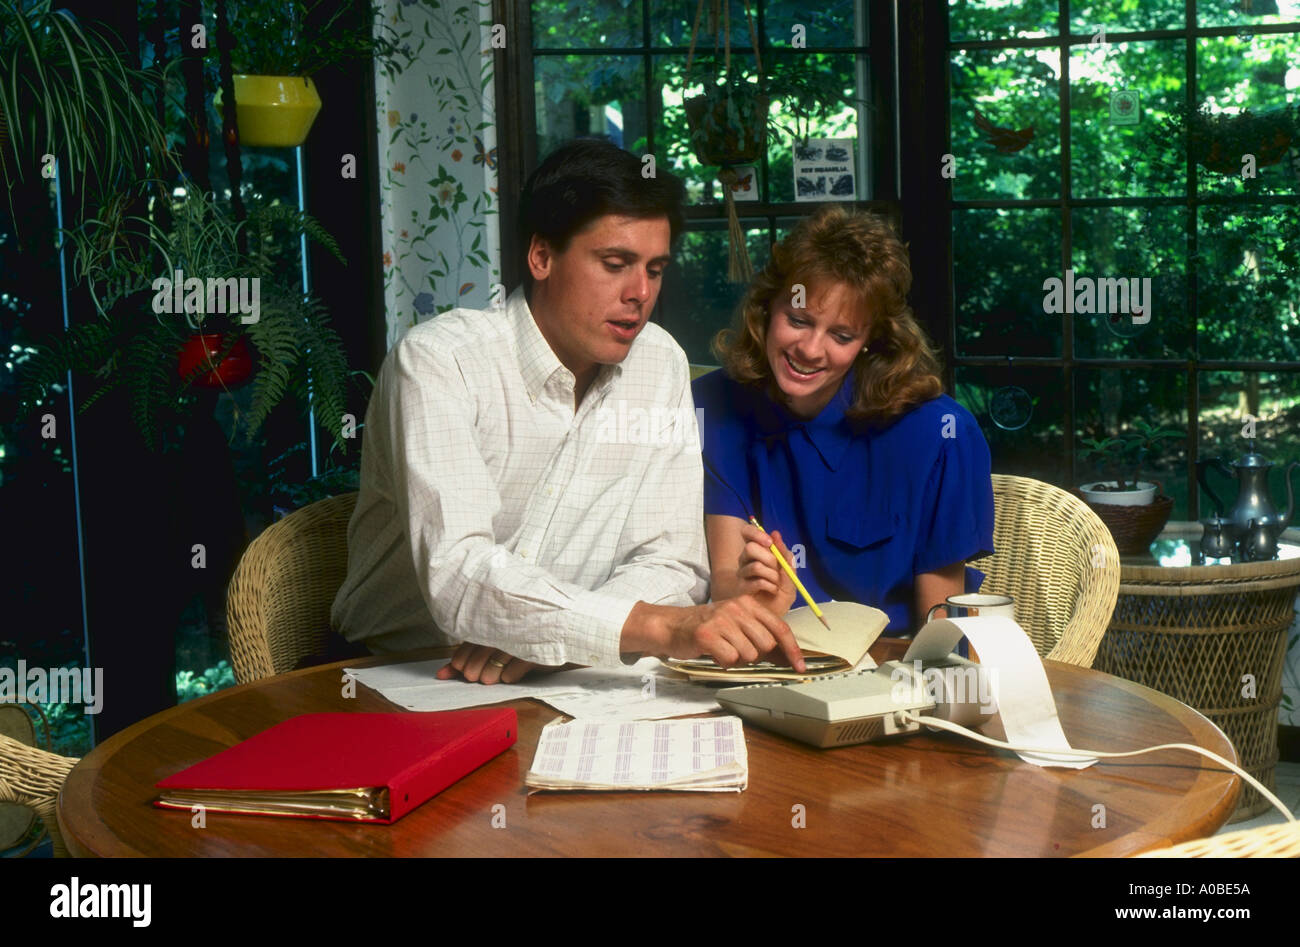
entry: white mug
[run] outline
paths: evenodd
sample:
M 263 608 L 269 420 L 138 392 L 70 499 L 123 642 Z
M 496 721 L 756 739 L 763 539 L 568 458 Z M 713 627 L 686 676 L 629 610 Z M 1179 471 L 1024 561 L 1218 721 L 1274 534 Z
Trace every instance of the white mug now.
M 944 602 L 934 605 L 927 614 L 926 622 L 932 621 L 937 610 L 945 607 L 949 618 L 955 618 L 981 616 L 1000 616 L 1015 620 L 1014 599 L 1008 595 L 981 593 L 966 593 L 947 597 Z

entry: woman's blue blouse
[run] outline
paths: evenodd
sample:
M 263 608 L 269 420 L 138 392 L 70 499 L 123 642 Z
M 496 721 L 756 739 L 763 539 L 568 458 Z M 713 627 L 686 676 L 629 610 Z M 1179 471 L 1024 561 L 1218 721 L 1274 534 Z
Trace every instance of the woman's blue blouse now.
M 704 512 L 746 518 L 753 513 L 766 531 L 778 530 L 795 557 L 800 577 L 815 601 L 852 601 L 875 606 L 889 614 L 888 635 L 915 631 L 925 618 L 914 613 L 914 576 L 992 553 L 994 519 L 990 451 L 974 416 L 945 394 L 919 405 L 881 429 L 851 422 L 845 413 L 852 400 L 853 372 L 849 372 L 836 396 L 814 420 L 802 421 L 758 388 L 737 383 L 718 370 L 693 382 L 694 403 L 700 416 L 705 471 Z M 966 592 L 978 591 L 984 573 L 967 566 Z

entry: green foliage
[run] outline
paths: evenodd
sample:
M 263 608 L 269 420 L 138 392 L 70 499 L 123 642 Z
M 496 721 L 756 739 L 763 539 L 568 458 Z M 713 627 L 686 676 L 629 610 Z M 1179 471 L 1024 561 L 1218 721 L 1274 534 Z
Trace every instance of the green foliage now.
M 1163 440 L 1185 438 L 1185 432 L 1177 429 L 1160 429 L 1143 419 L 1137 418 L 1132 421 L 1133 429 L 1113 437 L 1102 439 L 1081 438 L 1086 446 L 1078 453 L 1081 459 L 1096 458 L 1117 470 L 1117 485 L 1120 490 L 1126 489 L 1126 479 L 1136 485 L 1141 478 L 1140 468 L 1153 447 Z
M 231 0 L 228 4 L 230 29 L 235 41 L 230 51 L 235 74 L 310 76 L 327 66 L 373 58 L 390 71 L 396 67 L 400 52 L 394 41 L 395 33 L 385 21 L 378 4 L 365 0 L 358 0 L 363 11 L 358 28 L 345 26 L 343 18 L 348 11 L 348 5 L 322 0 Z
M 149 157 L 159 161 L 166 153 L 165 136 L 160 125 L 136 93 L 144 74 L 125 65 L 119 52 L 120 44 L 113 35 L 95 28 L 83 28 L 68 10 L 50 10 L 50 0 L 0 0 L 0 176 L 7 188 L 36 174 L 49 174 L 43 155 L 53 154 L 64 179 L 75 178 L 84 201 L 91 183 L 101 189 L 111 188 L 144 167 Z
M 63 335 L 47 342 L 21 367 L 22 399 L 32 409 L 69 370 L 94 374 L 101 384 L 80 407 L 83 412 L 114 387 L 126 385 L 133 419 L 150 448 L 167 447 L 165 432 L 185 417 L 192 383 L 219 362 L 245 334 L 258 352 L 252 404 L 244 422 L 250 440 L 274 407 L 291 394 L 305 407 L 309 388 L 321 423 L 340 443 L 348 371 L 343 346 L 319 300 L 301 295 L 293 263 L 301 234 L 307 234 L 341 260 L 337 243 L 314 218 L 281 204 L 254 205 L 245 221 L 235 222 L 229 209 L 197 194 L 173 203 L 170 228 L 165 231 L 148 218 L 125 216 L 128 200 L 111 201 L 103 214 L 66 234 L 75 247 L 74 270 L 90 288 L 103 319 L 74 325 Z M 259 321 L 245 325 L 236 313 L 153 313 L 149 301 L 153 281 L 160 274 L 170 280 L 177 269 L 187 278 L 260 280 Z M 176 370 L 178 352 L 192 332 L 221 333 L 223 350 L 212 365 L 200 365 L 185 379 Z
M 228 687 L 234 686 L 237 682 L 232 668 L 228 661 L 223 659 L 214 667 L 208 668 L 198 675 L 187 669 L 176 673 L 177 704 L 181 704 Z

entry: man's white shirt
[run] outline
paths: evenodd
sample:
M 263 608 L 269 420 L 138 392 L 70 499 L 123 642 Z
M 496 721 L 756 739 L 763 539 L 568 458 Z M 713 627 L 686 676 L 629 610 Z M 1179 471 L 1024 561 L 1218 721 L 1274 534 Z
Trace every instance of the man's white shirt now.
M 668 334 L 653 323 L 645 326 L 621 364 L 603 367 L 574 413 L 575 376 L 561 364 L 537 328 L 522 290 L 514 291 L 503 310 L 452 310 L 411 329 L 388 355 L 379 375 L 364 427 L 360 494 L 348 531 L 348 575 L 333 604 L 333 623 L 347 638 L 383 652 L 469 640 L 539 664 L 618 665 L 620 631 L 636 601 L 685 607 L 706 600 L 708 580 L 703 529 L 702 466 L 686 356 Z

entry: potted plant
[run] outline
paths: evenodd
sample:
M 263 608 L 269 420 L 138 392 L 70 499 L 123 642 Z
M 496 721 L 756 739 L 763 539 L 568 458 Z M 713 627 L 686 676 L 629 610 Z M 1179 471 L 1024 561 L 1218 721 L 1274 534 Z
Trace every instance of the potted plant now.
M 1141 479 L 1140 469 L 1152 448 L 1162 440 L 1185 437 L 1185 433 L 1175 429 L 1159 429 L 1143 419 L 1134 419 L 1132 430 L 1116 436 L 1100 440 L 1086 438 L 1082 439 L 1086 447 L 1080 451 L 1080 459 L 1097 458 L 1114 472 L 1116 479 L 1082 484 L 1079 489 L 1089 503 L 1126 506 L 1149 506 L 1154 500 L 1158 485 Z
M 757 42 L 754 22 L 747 0 L 742 0 L 750 32 L 753 63 L 732 62 L 730 0 L 709 0 L 707 30 L 714 35 L 713 54 L 701 58 L 705 75 L 700 92 L 683 101 L 692 150 L 702 165 L 717 166 L 728 214 L 730 247 L 728 277 L 734 282 L 747 282 L 753 274 L 734 202 L 732 185 L 737 181 L 735 166 L 756 163 L 765 153 L 769 136 L 786 136 L 806 142 L 811 121 L 829 116 L 856 99 L 846 93 L 832 72 L 810 66 L 807 61 L 779 60 L 765 67 Z M 682 86 L 689 88 L 706 0 L 698 0 Z M 794 121 L 785 125 L 770 110 L 773 99 L 781 102 L 781 111 Z
M 1115 479 L 1082 484 L 1074 493 L 1089 505 L 1110 530 L 1119 551 L 1124 554 L 1141 554 L 1160 533 L 1172 512 L 1173 500 L 1161 492 L 1159 482 L 1142 480 L 1141 468 L 1152 448 L 1162 440 L 1185 437 L 1185 432 L 1175 429 L 1160 429 L 1141 418 L 1133 422 L 1133 430 L 1105 439 L 1082 439 L 1086 447 L 1080 451 L 1081 458 L 1097 458 L 1115 474 Z
M 291 260 L 303 233 L 343 260 L 332 237 L 310 216 L 280 204 L 253 206 L 246 221 L 236 222 L 227 208 L 193 192 L 172 206 L 172 223 L 166 231 L 148 219 L 124 217 L 127 197 L 108 204 L 105 214 L 70 232 L 76 274 L 86 282 L 102 318 L 70 327 L 65 334 L 39 349 L 22 368 L 24 402 L 34 404 L 70 370 L 93 373 L 102 383 L 82 404 L 83 412 L 114 386 L 126 385 L 134 421 L 150 448 L 166 447 L 166 434 L 183 415 L 195 388 L 233 389 L 253 376 L 250 407 L 241 421 L 251 439 L 271 411 L 291 390 L 305 403 L 309 382 L 317 419 L 340 442 L 347 369 L 343 346 L 318 299 L 303 296 Z
M 161 125 L 141 100 L 137 90 L 144 81 L 144 74 L 124 64 L 117 46 L 106 33 L 94 28 L 83 28 L 69 10 L 51 10 L 49 0 L 0 0 L 0 68 L 6 78 L 0 85 L 0 174 L 13 212 L 13 189 L 25 182 L 52 176 L 56 169 L 65 186 L 73 183 L 83 205 L 93 186 L 110 190 L 118 180 L 166 154 L 166 139 Z
M 229 39 L 240 143 L 251 146 L 295 147 L 303 143 L 321 107 L 321 99 L 311 76 L 325 66 L 373 57 L 388 66 L 397 52 L 391 31 L 373 0 L 359 0 L 359 25 L 353 26 L 343 19 L 349 7 L 320 0 L 228 0 Z

